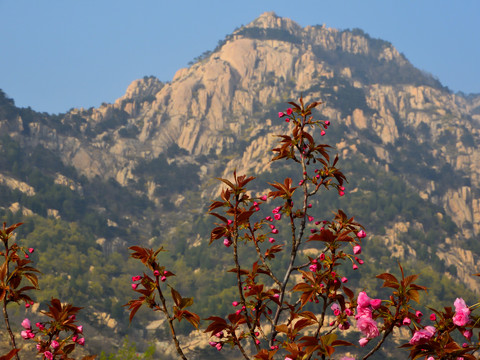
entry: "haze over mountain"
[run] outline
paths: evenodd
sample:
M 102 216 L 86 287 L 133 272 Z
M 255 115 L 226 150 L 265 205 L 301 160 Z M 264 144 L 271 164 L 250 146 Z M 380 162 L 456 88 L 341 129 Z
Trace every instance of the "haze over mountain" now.
M 210 220 L 204 215 L 206 204 L 219 192 L 215 177 L 229 177 L 233 169 L 266 180 L 289 169 L 270 164 L 270 151 L 278 140 L 269 134 L 281 133 L 286 124 L 275 115 L 286 108 L 286 102 L 303 95 L 306 101 L 322 100 L 317 116 L 332 121 L 324 140 L 335 147 L 350 182 L 344 199 L 332 194 L 321 195 L 318 204 L 318 216 L 328 216 L 330 210 L 340 206 L 366 225 L 374 247 L 368 255 L 372 272 L 382 268 L 393 257 L 424 273 L 427 280 L 439 282 L 431 296 L 439 300 L 449 300 L 454 285 L 478 295 L 480 284 L 469 275 L 478 271 L 480 218 L 480 96 L 464 96 L 452 93 L 430 75 L 416 68 L 387 41 L 372 38 L 360 30 L 342 31 L 318 25 L 303 28 L 289 19 L 266 13 L 225 38 L 213 52 L 205 52 L 191 67 L 178 70 L 171 82 L 164 83 L 151 76 L 133 81 L 124 95 L 113 103 L 90 109 L 77 109 L 55 116 L 15 107 L 14 102 L 0 92 L 0 129 L 4 135 L 0 145 L 0 182 L 2 214 L 11 221 L 21 219 L 27 223 L 20 235 L 46 249 L 46 241 L 58 251 L 65 251 L 66 242 L 83 257 L 75 269 L 76 284 L 68 276 L 70 263 L 42 269 L 51 259 L 39 259 L 39 267 L 50 281 L 43 286 L 48 290 L 42 301 L 55 291 L 60 295 L 84 294 L 79 305 L 96 307 L 89 317 L 92 331 L 102 329 L 123 334 L 127 332 L 122 305 L 128 295 L 128 275 L 136 269 L 133 264 L 123 267 L 127 246 L 139 243 L 153 245 L 166 243 L 172 258 L 164 260 L 170 265 L 180 267 L 186 283 L 178 286 L 194 288 L 198 306 L 208 307 L 213 295 L 202 292 L 205 274 L 223 267 L 223 249 L 207 247 Z M 42 236 L 50 226 L 58 228 L 54 235 Z M 60 281 L 63 285 L 61 291 L 54 288 Z M 226 294 L 222 306 L 230 301 Z M 266 189 L 266 182 L 256 190 Z

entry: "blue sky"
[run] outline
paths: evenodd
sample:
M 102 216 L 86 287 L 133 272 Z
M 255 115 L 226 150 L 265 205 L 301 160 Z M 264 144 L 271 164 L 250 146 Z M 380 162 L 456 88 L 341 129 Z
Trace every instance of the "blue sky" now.
M 0 0 L 0 88 L 21 107 L 31 106 L 34 110 L 52 113 L 64 112 L 73 107 L 95 107 L 104 102 L 112 102 L 123 94 L 131 82 L 146 75 L 153 75 L 164 81 L 171 80 L 176 71 L 207 50 L 212 50 L 220 40 L 236 28 L 253 20 L 265 11 L 275 11 L 279 16 L 291 18 L 302 26 L 321 24 L 340 29 L 361 28 L 371 36 L 389 41 L 417 67 L 431 73 L 452 90 L 480 94 L 480 1 L 474 0 L 451 1 L 441 0 L 334 0 L 290 1 L 252 0 L 237 1 L 223 0 L 43 0 Z

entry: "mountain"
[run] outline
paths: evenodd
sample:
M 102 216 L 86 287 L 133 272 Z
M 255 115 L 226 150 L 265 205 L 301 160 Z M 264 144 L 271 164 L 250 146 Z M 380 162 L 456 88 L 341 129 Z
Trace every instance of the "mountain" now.
M 372 38 L 359 29 L 339 31 L 322 25 L 302 27 L 289 19 L 266 12 L 251 23 L 236 30 L 219 43 L 216 49 L 204 53 L 188 68 L 180 69 L 169 83 L 149 76 L 132 82 L 124 95 L 112 104 L 102 104 L 99 108 L 73 109 L 66 114 L 52 115 L 18 107 L 4 93 L 0 93 L 0 183 L 2 215 L 9 220 L 25 220 L 26 224 L 20 235 L 42 247 L 52 237 L 59 251 L 66 251 L 66 243 L 84 256 L 76 268 L 77 284 L 65 284 L 60 291 L 54 287 L 54 279 L 68 279 L 68 265 L 49 270 L 48 293 L 76 294 L 87 304 L 92 296 L 109 298 L 107 303 L 98 299 L 90 303 L 100 309 L 88 319 L 94 328 L 125 333 L 122 301 L 131 294 L 118 288 L 136 268 L 134 264 L 126 261 L 126 247 L 135 244 L 169 244 L 171 253 L 165 263 L 178 267 L 185 278 L 185 289 L 200 286 L 205 271 L 222 265 L 222 250 L 201 250 L 207 242 L 210 221 L 205 215 L 205 206 L 218 192 L 219 186 L 212 178 L 229 176 L 234 168 L 265 181 L 289 169 L 269 163 L 276 138 L 267 134 L 281 133 L 284 125 L 276 114 L 286 108 L 285 102 L 304 96 L 306 101 L 321 100 L 318 116 L 332 122 L 325 138 L 337 151 L 350 183 L 343 199 L 326 194 L 319 200 L 333 207 L 341 207 L 366 225 L 374 245 L 370 253 L 372 273 L 394 257 L 405 262 L 436 286 L 432 295 L 437 300 L 450 300 L 453 286 L 478 294 L 480 285 L 469 275 L 478 271 L 480 220 L 480 95 L 455 94 L 430 75 L 417 69 L 387 41 Z M 204 295 L 198 305 L 208 308 L 209 295 Z M 39 258 L 41 265 L 56 260 Z M 221 307 L 229 302 L 226 294 Z

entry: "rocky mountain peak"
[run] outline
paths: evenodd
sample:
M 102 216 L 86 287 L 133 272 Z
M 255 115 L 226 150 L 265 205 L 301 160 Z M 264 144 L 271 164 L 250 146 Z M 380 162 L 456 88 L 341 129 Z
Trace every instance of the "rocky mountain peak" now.
M 253 28 L 274 29 L 285 30 L 295 34 L 302 30 L 302 27 L 292 20 L 288 18 L 279 17 L 273 12 L 266 12 L 262 14 L 256 19 L 244 27 L 249 28 Z

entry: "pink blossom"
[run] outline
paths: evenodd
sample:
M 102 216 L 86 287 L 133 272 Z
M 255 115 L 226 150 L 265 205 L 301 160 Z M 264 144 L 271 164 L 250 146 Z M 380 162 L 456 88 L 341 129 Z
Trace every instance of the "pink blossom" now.
M 341 279 L 342 283 L 347 283 L 348 282 L 348 278 L 346 277 L 342 277 Z
M 51 345 L 53 349 L 57 349 L 60 345 L 58 341 L 54 340 L 51 342 Z
M 431 321 L 435 321 L 436 319 L 436 314 L 434 313 L 432 313 L 429 317 Z
M 276 220 L 280 220 L 282 216 L 282 215 L 278 213 L 274 215 L 274 217 Z
M 316 272 L 317 270 L 317 264 L 312 264 L 309 266 L 309 270 L 312 272 Z
M 362 347 L 364 347 L 368 344 L 369 340 L 368 338 L 361 338 L 359 341 L 359 345 Z
M 361 230 L 357 233 L 357 237 L 360 238 L 365 238 L 366 236 L 366 232 L 363 230 Z
M 131 284 L 132 289 L 135 290 L 137 288 L 138 284 Z
M 364 334 L 367 339 L 371 339 L 376 337 L 379 335 L 379 331 L 377 325 L 377 323 L 372 319 L 368 317 L 364 316 L 361 316 L 357 321 L 357 328 Z
M 456 312 L 453 318 L 453 323 L 458 326 L 465 326 L 468 322 L 469 320 L 470 310 L 463 299 L 461 298 L 457 298 L 454 303 L 455 310 Z
M 34 251 L 34 248 L 30 248 L 27 250 L 31 253 L 35 252 Z
M 345 311 L 345 312 L 347 316 L 351 316 L 353 314 L 351 309 L 350 308 L 346 308 Z
M 44 330 L 45 328 L 43 324 L 39 322 L 38 321 L 35 325 L 40 329 L 38 330 Z
M 286 111 L 287 116 L 288 115 L 291 115 L 293 111 L 292 108 L 288 108 Z
M 463 336 L 469 340 L 470 341 L 471 337 L 472 339 L 473 333 L 471 330 L 466 330 L 463 332 Z
M 279 118 L 281 118 L 285 116 L 286 115 L 282 112 L 279 112 L 278 115 Z
M 353 264 L 352 268 L 353 270 L 357 270 L 358 268 L 359 267 L 355 264 Z
M 27 318 L 26 318 L 22 321 L 21 325 L 23 325 L 21 326 L 28 330 L 29 329 L 31 329 L 31 324 L 29 319 Z
M 372 299 L 370 303 L 370 305 L 371 305 L 373 309 L 377 309 L 380 308 L 382 300 L 380 299 Z
M 329 126 L 330 125 L 330 121 L 326 120 L 328 121 L 323 122 L 325 123 L 325 125 Z
M 274 229 L 270 232 L 272 232 L 272 234 L 278 234 L 278 229 Z
M 436 331 L 437 330 L 433 327 L 431 326 L 427 326 L 423 329 L 419 330 L 415 332 L 413 336 L 409 342 L 412 345 L 416 345 L 423 344 L 427 342 L 432 338 Z
M 239 305 L 239 302 L 235 301 L 231 303 L 233 304 L 232 305 L 235 307 Z
M 215 346 L 218 351 L 222 350 L 223 345 L 221 344 L 223 343 L 217 343 L 216 346 Z
M 270 243 L 274 243 L 275 241 L 275 239 L 271 237 L 270 236 L 269 241 Z
M 339 360 L 355 360 L 355 358 L 349 357 L 343 357 Z
M 467 308 L 467 310 L 459 311 L 456 312 L 453 318 L 453 323 L 458 326 L 462 327 L 466 325 L 469 321 L 469 316 L 470 312 Z
M 312 216 L 308 216 L 308 219 L 311 223 L 314 219 L 314 217 Z
M 84 346 L 85 342 L 85 339 L 83 338 L 81 338 L 77 340 L 77 344 L 82 345 L 80 346 Z
M 79 333 L 83 333 L 83 326 L 81 325 L 77 327 L 77 332 Z
M 260 199 L 263 201 L 266 201 L 267 199 L 267 195 L 263 195 Z
M 361 291 L 358 296 L 357 301 L 358 306 L 364 308 L 370 306 L 371 302 L 371 300 L 366 293 L 367 292 Z
M 403 325 L 407 325 L 407 326 L 411 324 L 411 319 L 407 317 L 406 316 L 403 320 Z
M 165 282 L 167 278 L 165 277 L 167 276 L 163 276 L 159 279 L 163 282 Z
M 353 253 L 356 255 L 361 254 L 361 246 L 359 245 L 355 245 L 353 248 Z
M 217 342 L 210 341 L 209 344 L 210 346 L 215 347 L 216 347 L 217 343 Z
M 52 360 L 53 358 L 53 354 L 49 351 L 45 351 L 44 354 L 45 358 L 49 360 Z
M 342 196 L 340 197 L 344 196 L 345 192 L 343 191 L 339 191 L 339 196 Z
M 324 136 L 326 133 L 323 129 L 320 134 L 322 136 Z
M 226 247 L 230 247 L 232 243 L 232 241 L 230 239 L 226 238 L 225 238 L 223 242 Z
M 29 339 L 29 332 L 31 331 L 23 330 L 25 331 L 21 331 L 21 335 L 23 339 L 24 338 L 25 340 Z
M 157 277 L 161 274 L 160 273 L 158 270 L 155 270 L 153 274 L 155 274 L 153 275 Z
M 362 317 L 372 318 L 372 309 L 371 311 L 370 307 L 362 307 L 358 306 L 357 309 L 357 313 L 354 318 L 358 320 L 361 316 Z
M 423 313 L 422 312 L 417 310 L 415 314 L 416 317 L 419 318 L 423 317 Z

